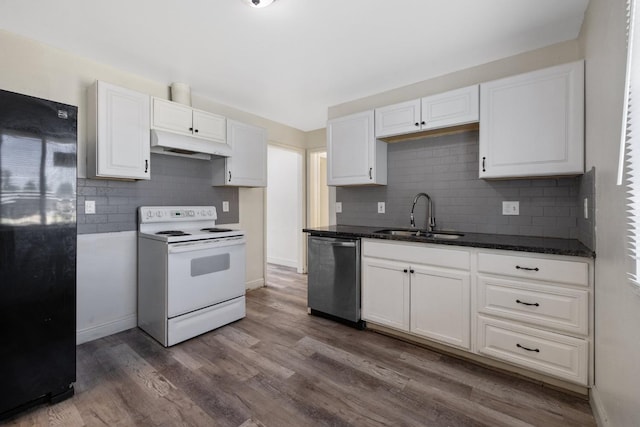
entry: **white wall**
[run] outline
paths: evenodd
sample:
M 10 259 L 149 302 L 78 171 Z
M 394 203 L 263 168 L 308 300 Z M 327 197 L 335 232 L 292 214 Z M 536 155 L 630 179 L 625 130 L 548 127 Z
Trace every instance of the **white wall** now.
M 78 235 L 77 246 L 77 344 L 79 344 L 137 326 L 137 265 L 137 243 L 136 231 L 127 232 Z
M 267 200 L 267 262 L 298 269 L 301 249 L 300 244 L 300 236 L 302 228 L 303 192 L 301 176 L 303 172 L 302 156 L 299 152 L 272 145 L 268 146 L 268 177 Z
M 626 0 L 591 0 L 586 15 L 581 35 L 581 40 L 586 61 L 586 152 L 587 169 L 594 165 L 596 169 L 596 244 L 597 252 L 595 271 L 595 387 L 592 393 L 594 408 L 607 426 L 640 426 L 640 295 L 634 292 L 628 283 L 626 275 L 625 224 L 625 188 L 616 186 L 618 151 L 621 129 L 624 77 L 626 61 L 625 42 Z

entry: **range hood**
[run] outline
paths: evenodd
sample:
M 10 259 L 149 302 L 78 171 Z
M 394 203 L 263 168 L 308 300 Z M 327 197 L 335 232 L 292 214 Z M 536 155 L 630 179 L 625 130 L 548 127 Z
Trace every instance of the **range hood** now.
M 232 152 L 231 148 L 225 143 L 190 136 L 152 129 L 151 132 L 151 151 L 157 153 L 181 156 L 209 160 L 211 156 L 230 157 Z

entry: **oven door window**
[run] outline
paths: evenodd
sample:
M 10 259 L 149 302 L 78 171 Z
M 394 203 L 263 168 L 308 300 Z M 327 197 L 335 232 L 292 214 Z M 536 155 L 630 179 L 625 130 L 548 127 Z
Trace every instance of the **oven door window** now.
M 167 283 L 168 299 L 167 309 L 169 318 L 173 317 L 206 307 L 244 295 L 245 291 L 245 244 L 240 244 L 216 248 L 175 253 L 169 253 L 168 260 L 168 279 Z
M 191 260 L 191 277 L 193 277 L 220 272 L 230 269 L 230 253 L 225 253 L 223 254 L 195 258 Z

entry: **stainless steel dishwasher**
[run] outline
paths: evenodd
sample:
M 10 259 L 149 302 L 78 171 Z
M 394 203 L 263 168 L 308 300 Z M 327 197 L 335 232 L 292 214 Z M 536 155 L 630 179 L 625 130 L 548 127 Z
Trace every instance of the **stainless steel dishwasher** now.
M 350 322 L 354 326 L 362 328 L 363 324 L 360 317 L 360 239 L 333 238 L 316 236 L 311 235 L 308 240 L 308 305 L 311 314 L 321 315 Z

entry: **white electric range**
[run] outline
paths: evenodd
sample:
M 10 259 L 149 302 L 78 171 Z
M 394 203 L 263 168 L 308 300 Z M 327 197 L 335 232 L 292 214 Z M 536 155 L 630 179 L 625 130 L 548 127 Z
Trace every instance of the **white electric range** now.
M 216 227 L 217 212 L 215 206 L 154 206 L 139 208 L 138 225 L 138 326 L 162 344 L 167 347 L 245 317 L 245 233 L 241 230 Z

